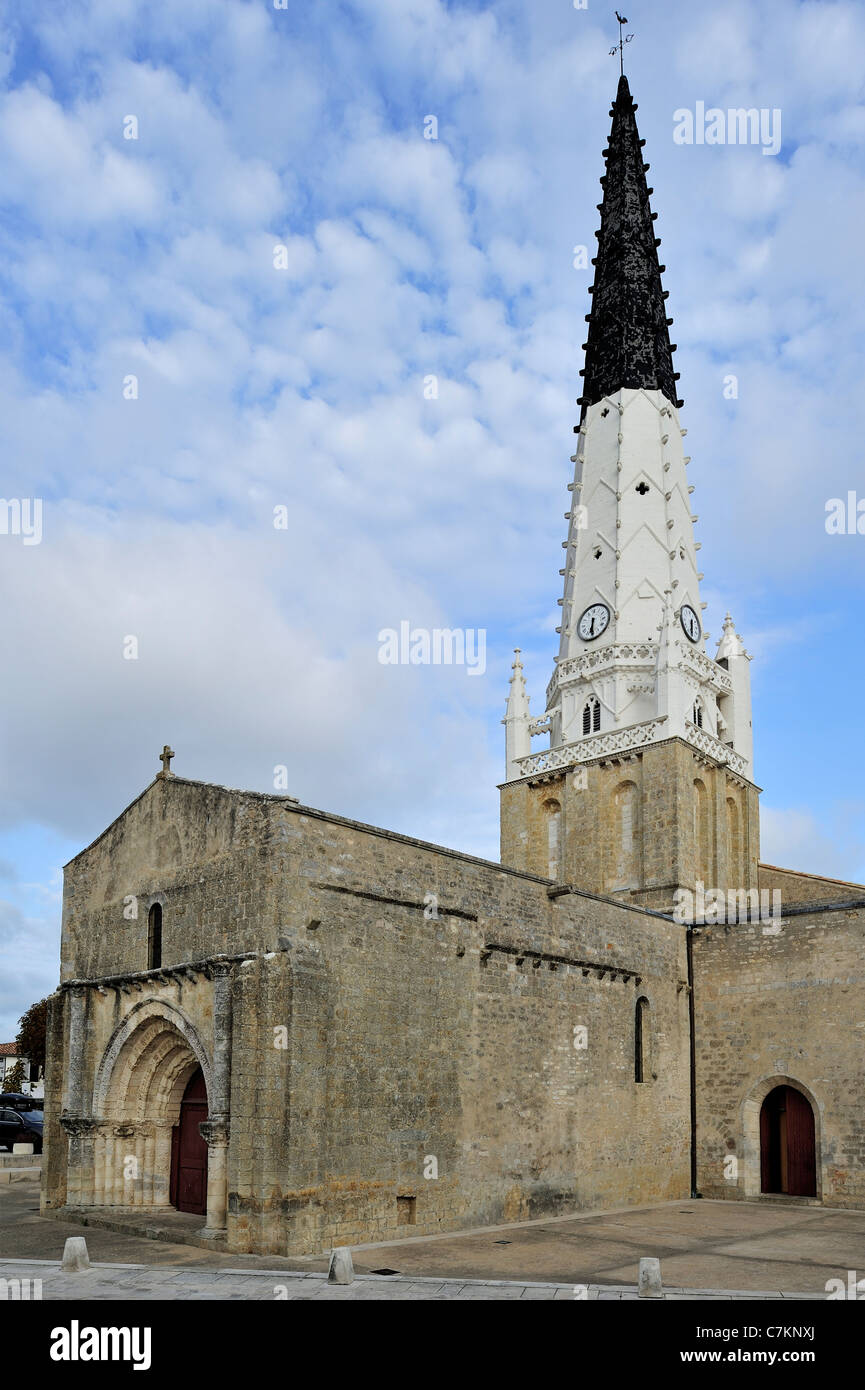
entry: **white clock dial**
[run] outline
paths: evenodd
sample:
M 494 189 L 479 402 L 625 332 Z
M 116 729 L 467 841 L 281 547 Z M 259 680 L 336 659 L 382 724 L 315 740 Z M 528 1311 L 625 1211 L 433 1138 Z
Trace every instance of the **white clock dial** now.
M 698 642 L 702 632 L 700 620 L 697 614 L 690 605 L 686 604 L 682 606 L 680 613 L 680 621 L 685 634 L 692 643 Z
M 596 603 L 589 606 L 580 617 L 578 625 L 578 634 L 583 641 L 591 641 L 598 637 L 606 630 L 610 620 L 610 611 L 605 603 Z

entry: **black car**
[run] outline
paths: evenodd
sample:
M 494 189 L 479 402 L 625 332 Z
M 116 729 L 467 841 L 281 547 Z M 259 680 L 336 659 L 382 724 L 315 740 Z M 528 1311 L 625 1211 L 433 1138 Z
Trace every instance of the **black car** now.
M 40 1097 L 35 1097 L 21 1093 L 0 1093 L 0 1108 L 7 1107 L 14 1109 L 21 1113 L 35 1110 L 42 1112 L 44 1108 L 44 1099 Z
M 35 1109 L 20 1111 L 5 1105 L 0 1111 L 0 1147 L 5 1147 L 11 1150 L 15 1143 L 33 1143 L 35 1153 L 42 1153 L 43 1127 L 43 1112 Z

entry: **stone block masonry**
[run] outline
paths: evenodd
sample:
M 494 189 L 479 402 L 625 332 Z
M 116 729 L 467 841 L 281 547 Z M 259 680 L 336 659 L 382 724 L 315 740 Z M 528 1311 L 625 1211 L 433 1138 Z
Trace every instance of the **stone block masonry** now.
M 816 1199 L 830 1206 L 865 1207 L 865 1063 L 863 997 L 865 977 L 865 901 L 819 906 L 788 907 L 780 923 L 747 922 L 702 928 L 694 944 L 694 985 L 697 1004 L 696 1060 L 699 1185 L 704 1197 L 758 1198 L 761 1191 L 760 1109 L 767 1095 L 778 1086 L 790 1086 L 805 1095 L 815 1116 Z
M 552 896 L 550 881 L 267 797 L 171 778 L 158 781 L 66 869 L 62 984 L 52 1009 L 51 1031 L 62 1062 L 52 1067 L 46 1094 L 45 1206 L 158 1205 L 168 1198 L 172 1129 L 187 1078 L 200 1064 L 212 1102 L 221 1068 L 228 1085 L 222 1238 L 232 1250 L 284 1254 L 418 1233 L 683 1196 L 689 1191 L 688 1032 L 684 930 L 659 916 L 577 892 Z M 636 1000 L 646 999 L 651 1067 L 635 1081 Z M 162 958 L 158 970 L 148 970 L 147 912 L 155 900 L 162 906 Z M 212 1135 L 207 1225 L 219 1220 L 220 1198 L 214 1191 Z M 219 978 L 229 979 L 231 1010 L 213 1008 Z M 230 1018 L 230 1038 L 216 1036 L 215 1016 Z

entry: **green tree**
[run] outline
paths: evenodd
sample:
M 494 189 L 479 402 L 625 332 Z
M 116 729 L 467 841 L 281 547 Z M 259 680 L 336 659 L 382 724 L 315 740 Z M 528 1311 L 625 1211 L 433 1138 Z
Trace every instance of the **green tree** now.
M 19 1020 L 20 1027 L 16 1042 L 16 1046 L 21 1055 L 27 1058 L 31 1064 L 36 1064 L 44 1070 L 46 1054 L 46 1032 L 48 1005 L 48 999 L 45 998 L 33 1004 Z
M 26 1078 L 25 1073 L 26 1070 L 24 1062 L 19 1058 L 12 1069 L 6 1073 L 3 1083 L 3 1089 L 8 1092 L 20 1093 Z

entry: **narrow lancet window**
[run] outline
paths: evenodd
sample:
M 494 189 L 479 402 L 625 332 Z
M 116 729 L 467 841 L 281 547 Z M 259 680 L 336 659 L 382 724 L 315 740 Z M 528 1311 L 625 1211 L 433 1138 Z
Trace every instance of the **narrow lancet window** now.
M 634 1051 L 635 1082 L 641 1083 L 647 1080 L 650 1075 L 649 1050 L 650 1046 L 650 1008 L 648 998 L 641 997 L 636 1000 L 635 1011 Z
M 158 968 L 162 962 L 162 906 L 157 903 L 150 908 L 148 919 L 148 969 Z

